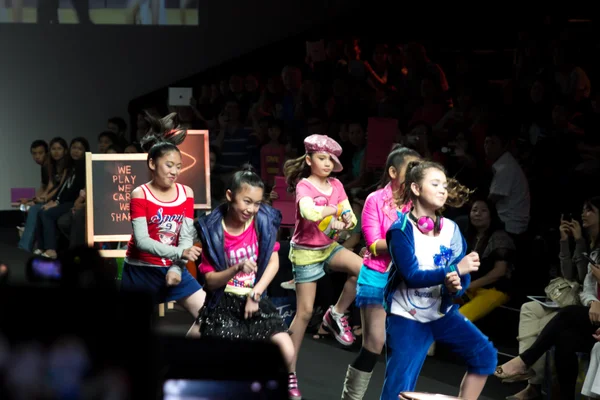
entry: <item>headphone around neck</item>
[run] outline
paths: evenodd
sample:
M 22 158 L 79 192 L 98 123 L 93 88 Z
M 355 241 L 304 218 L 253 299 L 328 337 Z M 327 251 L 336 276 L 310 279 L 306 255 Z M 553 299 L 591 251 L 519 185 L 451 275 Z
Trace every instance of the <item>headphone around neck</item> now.
M 427 216 L 424 216 L 417 219 L 413 214 L 411 210 L 408 214 L 410 219 L 416 224 L 419 231 L 423 233 L 423 234 L 427 234 L 433 230 L 436 234 L 440 232 L 443 226 L 443 217 L 436 215 L 436 219 L 435 221 L 431 218 Z

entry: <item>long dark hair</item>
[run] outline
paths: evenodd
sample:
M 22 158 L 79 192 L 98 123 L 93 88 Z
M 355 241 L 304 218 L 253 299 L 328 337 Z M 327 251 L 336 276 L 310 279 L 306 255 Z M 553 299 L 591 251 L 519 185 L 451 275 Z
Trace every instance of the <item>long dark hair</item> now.
M 172 151 L 179 151 L 178 147 L 185 139 L 188 131 L 178 128 L 177 113 L 172 113 L 162 118 L 158 118 L 152 115 L 148 112 L 145 112 L 144 120 L 149 124 L 149 130 L 140 142 L 141 148 L 148 153 L 147 163 L 151 160 L 155 161 Z
M 592 210 L 593 208 L 592 207 L 596 208 L 599 212 L 600 213 L 600 196 L 596 196 L 588 199 L 584 201 L 583 208 L 587 210 Z M 598 235 L 590 249 L 590 252 L 600 247 L 600 235 Z M 599 213 L 599 217 L 600 219 L 600 215 Z
M 467 246 L 473 251 L 475 251 L 482 255 L 491 236 L 497 231 L 505 229 L 505 224 L 501 221 L 494 203 L 483 197 L 474 198 L 469 209 L 469 220 L 466 235 Z M 477 230 L 471 222 L 470 216 L 470 212 L 476 202 L 482 202 L 488 207 L 490 218 L 490 224 L 483 236 L 477 240 Z
M 49 153 L 46 159 L 46 167 L 51 181 L 53 181 L 53 176 L 57 174 L 61 174 L 66 171 L 68 172 L 72 167 L 72 161 L 69 152 L 70 148 L 67 143 L 66 140 L 61 137 L 55 137 L 50 141 L 48 146 L 50 154 Z M 51 150 L 52 146 L 57 143 L 60 144 L 64 149 L 64 155 L 62 159 L 58 161 L 54 160 L 51 155 Z

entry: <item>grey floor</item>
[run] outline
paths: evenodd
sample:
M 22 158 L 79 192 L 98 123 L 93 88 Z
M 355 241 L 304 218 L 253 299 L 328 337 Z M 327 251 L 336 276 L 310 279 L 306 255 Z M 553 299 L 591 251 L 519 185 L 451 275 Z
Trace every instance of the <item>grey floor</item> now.
M 330 340 L 317 341 L 307 336 L 302 349 L 298 365 L 299 382 L 305 400 L 320 400 L 339 399 L 347 365 L 355 358 L 357 348 L 343 349 L 336 343 Z M 417 385 L 418 391 L 451 395 L 457 395 L 464 368 L 458 361 L 444 355 L 427 358 Z M 30 255 L 16 248 L 16 229 L 12 228 L 0 228 L 0 260 L 10 267 L 12 282 L 25 282 L 24 266 Z M 162 332 L 185 334 L 192 322 L 185 311 L 177 306 L 171 310 L 167 310 L 165 317 L 159 319 L 157 329 Z M 523 385 L 505 385 L 492 376 L 488 380 L 481 399 L 501 399 L 520 390 Z M 385 365 L 382 357 L 374 372 L 365 400 L 378 400 L 383 381 Z M 502 346 L 496 345 L 502 353 L 514 354 L 514 346 Z M 500 362 L 507 360 L 506 356 L 500 355 Z

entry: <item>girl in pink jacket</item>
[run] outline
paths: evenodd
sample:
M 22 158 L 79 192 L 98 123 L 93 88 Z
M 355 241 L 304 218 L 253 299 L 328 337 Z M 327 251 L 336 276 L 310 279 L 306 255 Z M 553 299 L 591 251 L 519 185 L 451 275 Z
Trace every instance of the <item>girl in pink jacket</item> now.
M 356 305 L 361 311 L 363 331 L 362 346 L 358 356 L 348 367 L 341 400 L 358 400 L 362 399 L 366 391 L 378 357 L 383 348 L 385 340 L 385 323 L 386 313 L 384 309 L 384 289 L 388 279 L 388 268 L 391 261 L 386 242 L 386 233 L 389 227 L 397 220 L 402 201 L 401 194 L 403 190 L 406 168 L 409 162 L 421 159 L 419 154 L 414 150 L 398 146 L 388 155 L 384 173 L 378 190 L 368 196 L 363 207 L 362 220 L 362 230 L 367 246 L 357 284 Z

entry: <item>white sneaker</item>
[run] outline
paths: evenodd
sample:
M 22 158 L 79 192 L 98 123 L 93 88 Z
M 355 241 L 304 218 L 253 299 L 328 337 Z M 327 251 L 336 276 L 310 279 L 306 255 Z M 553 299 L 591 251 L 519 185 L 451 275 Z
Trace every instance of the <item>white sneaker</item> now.
M 286 282 L 282 282 L 280 285 L 283 289 L 290 290 L 295 290 L 295 282 L 292 278 L 292 280 Z

